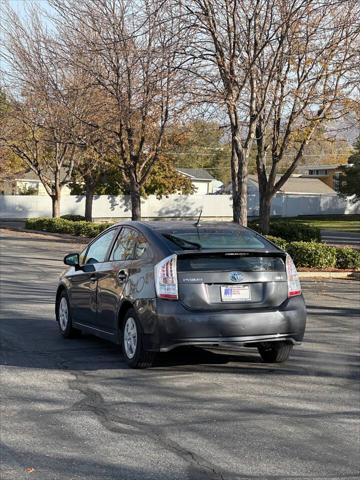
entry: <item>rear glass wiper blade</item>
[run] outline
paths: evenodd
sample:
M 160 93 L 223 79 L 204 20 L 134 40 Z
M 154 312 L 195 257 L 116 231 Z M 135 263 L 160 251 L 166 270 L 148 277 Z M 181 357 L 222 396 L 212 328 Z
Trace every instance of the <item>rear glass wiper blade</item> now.
M 163 234 L 163 236 L 182 248 L 185 249 L 189 249 L 189 246 L 193 248 L 200 249 L 202 249 L 201 244 L 184 239 L 170 234 Z

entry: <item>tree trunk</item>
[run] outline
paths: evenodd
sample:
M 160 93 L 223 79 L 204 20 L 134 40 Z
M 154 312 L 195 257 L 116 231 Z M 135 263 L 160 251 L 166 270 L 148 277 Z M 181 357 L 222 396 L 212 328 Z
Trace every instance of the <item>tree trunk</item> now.
M 238 190 L 237 174 L 238 168 L 238 163 L 235 149 L 234 142 L 232 142 L 231 166 L 231 170 L 232 192 L 232 197 L 233 219 L 233 223 L 240 223 L 240 198 Z
M 248 166 L 247 151 L 242 148 L 239 140 L 238 140 L 236 131 L 233 128 L 232 141 L 233 146 L 232 149 L 232 166 L 231 171 L 232 175 L 233 195 L 233 221 L 247 227 L 247 195 L 248 187 L 247 189 L 248 175 Z
M 131 207 L 132 217 L 132 221 L 141 220 L 141 203 L 140 188 L 139 184 L 135 181 L 132 181 L 130 187 Z
M 236 223 L 240 224 L 241 222 L 241 218 L 240 199 L 240 195 L 238 192 L 234 192 L 234 190 L 232 194 L 233 214 L 233 222 Z
M 60 216 L 60 204 L 61 192 L 62 191 L 58 190 L 51 196 L 52 204 L 52 217 L 55 218 L 59 218 Z
M 85 180 L 85 220 L 91 222 L 92 222 L 93 199 L 95 187 L 91 181 L 89 181 Z
M 62 188 L 60 184 L 59 177 L 59 172 L 55 170 L 55 176 L 54 183 L 52 186 L 52 196 L 51 194 L 52 202 L 52 217 L 55 218 L 59 218 L 60 216 L 60 210 L 61 190 Z
M 85 220 L 91 222 L 92 222 L 92 218 L 93 198 L 93 192 L 87 189 L 86 191 L 85 200 Z
M 247 227 L 248 203 L 247 193 L 248 191 L 248 168 L 247 159 L 243 154 L 239 167 L 240 174 L 239 177 L 240 186 L 239 184 L 240 198 L 240 225 Z
M 260 230 L 263 234 L 267 234 L 269 233 L 270 223 L 271 207 L 272 195 L 271 195 L 261 192 L 260 187 L 259 189 L 260 204 L 259 213 L 259 226 Z

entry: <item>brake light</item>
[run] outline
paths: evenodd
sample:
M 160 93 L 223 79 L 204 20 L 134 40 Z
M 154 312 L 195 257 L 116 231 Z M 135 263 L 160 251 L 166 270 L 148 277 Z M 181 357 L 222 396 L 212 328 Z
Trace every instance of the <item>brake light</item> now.
M 178 292 L 177 269 L 177 256 L 174 254 L 164 259 L 157 264 L 154 266 L 156 294 L 160 298 L 173 300 L 178 299 Z
M 291 257 L 287 253 L 286 260 L 286 268 L 288 287 L 288 297 L 292 297 L 294 296 L 301 295 L 301 286 L 299 276 L 294 263 Z

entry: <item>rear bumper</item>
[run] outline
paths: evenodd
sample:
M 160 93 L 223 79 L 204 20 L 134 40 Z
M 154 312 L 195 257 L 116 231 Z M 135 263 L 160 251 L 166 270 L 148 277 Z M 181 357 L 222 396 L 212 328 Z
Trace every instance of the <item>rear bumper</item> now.
M 233 310 L 219 311 L 189 311 L 178 301 L 155 300 L 152 306 L 152 315 L 146 319 L 139 317 L 144 328 L 145 349 L 159 351 L 168 351 L 176 347 L 184 345 L 212 346 L 216 345 L 233 347 L 240 346 L 250 346 L 262 342 L 286 340 L 295 343 L 301 342 L 303 338 L 306 324 L 306 307 L 302 296 L 297 296 L 286 300 L 280 307 L 272 309 Z

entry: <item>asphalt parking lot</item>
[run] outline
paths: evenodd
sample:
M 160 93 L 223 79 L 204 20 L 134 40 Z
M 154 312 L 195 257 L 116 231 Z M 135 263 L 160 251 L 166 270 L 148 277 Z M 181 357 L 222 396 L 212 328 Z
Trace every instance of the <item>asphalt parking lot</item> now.
M 192 352 L 166 354 L 150 370 L 136 371 L 127 368 L 117 347 L 90 336 L 64 341 L 58 334 L 53 311 L 53 301 L 58 275 L 63 268 L 62 256 L 79 247 L 59 238 L 1 230 L 1 322 L 1 480 L 35 479 L 40 480 L 139 480 L 330 479 L 360 479 L 359 406 L 360 283 L 354 281 L 308 282 L 303 284 L 309 315 L 305 342 L 295 349 L 290 360 L 285 365 L 269 365 L 261 363 L 257 352 L 249 350 L 234 353 Z

